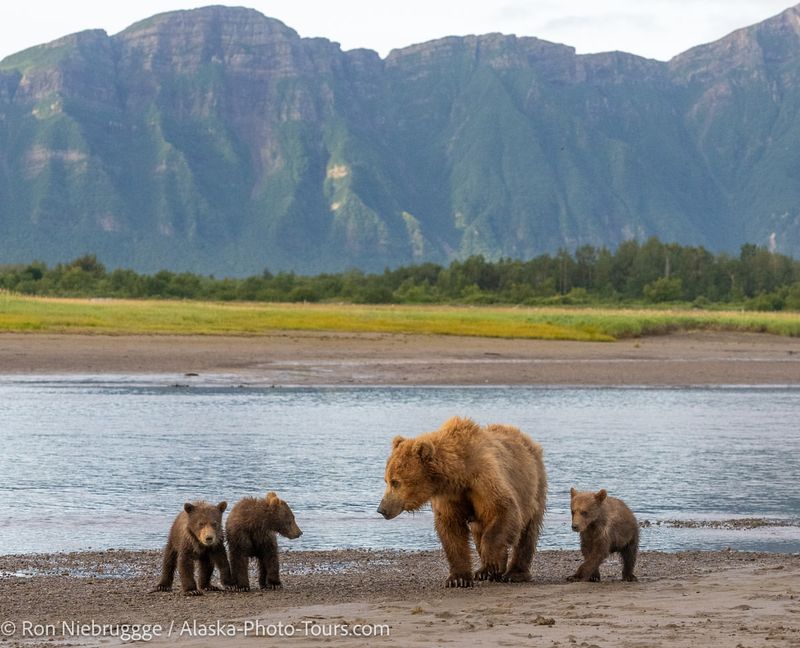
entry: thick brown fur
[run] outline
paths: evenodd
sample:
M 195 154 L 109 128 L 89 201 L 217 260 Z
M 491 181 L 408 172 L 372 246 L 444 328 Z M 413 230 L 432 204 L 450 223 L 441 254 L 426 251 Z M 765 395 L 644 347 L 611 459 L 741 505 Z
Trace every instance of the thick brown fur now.
M 474 578 L 482 580 L 531 581 L 530 569 L 545 512 L 547 484 L 542 448 L 517 428 L 507 425 L 490 425 L 480 428 L 472 419 L 455 417 L 445 422 L 439 430 L 410 439 L 396 436 L 385 470 L 386 490 L 378 510 L 387 520 L 404 511 L 416 511 L 426 502 L 431 501 L 437 531 L 449 563 L 448 587 L 471 587 Z M 480 569 L 473 574 L 469 541 L 471 532 L 480 561 Z
M 279 574 L 279 563 L 276 533 L 291 539 L 299 538 L 302 533 L 289 506 L 273 492 L 269 492 L 265 498 L 245 498 L 236 503 L 228 517 L 226 527 L 231 568 L 236 591 L 249 591 L 248 561 L 251 556 L 257 558 L 259 569 L 259 585 L 261 589 L 276 589 L 282 586 Z
M 216 505 L 203 501 L 198 501 L 191 503 L 184 503 L 184 510 L 174 519 L 163 554 L 162 577 L 154 591 L 171 591 L 176 567 L 178 568 L 182 590 L 185 595 L 200 595 L 202 590 L 217 591 L 221 588 L 211 585 L 211 577 L 215 566 L 219 569 L 222 585 L 229 588 L 232 584 L 231 574 L 224 544 L 224 536 L 222 524 L 222 515 L 228 504 L 223 501 Z M 198 579 L 195 581 L 195 562 L 199 563 Z
M 608 496 L 605 489 L 596 492 L 578 492 L 573 487 L 570 491 L 571 498 L 572 530 L 580 533 L 581 550 L 584 560 L 574 575 L 567 579 L 573 581 L 600 581 L 599 567 L 611 553 L 619 552 L 623 562 L 622 578 L 626 581 L 637 581 L 634 571 L 638 551 L 639 537 L 639 527 L 634 514 L 622 500 Z

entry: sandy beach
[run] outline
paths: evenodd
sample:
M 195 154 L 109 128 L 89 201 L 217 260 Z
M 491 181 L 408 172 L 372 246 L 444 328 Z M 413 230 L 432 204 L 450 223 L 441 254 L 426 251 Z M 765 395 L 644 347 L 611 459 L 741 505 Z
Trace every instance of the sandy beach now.
M 15 646 L 116 645 L 137 636 L 157 645 L 216 646 L 290 645 L 501 646 L 661 647 L 666 646 L 800 646 L 800 555 L 728 551 L 648 552 L 645 546 L 637 567 L 640 583 L 621 583 L 616 558 L 605 564 L 601 584 L 564 582 L 580 561 L 578 551 L 545 551 L 536 555 L 534 582 L 521 585 L 482 583 L 469 590 L 445 590 L 446 562 L 442 553 L 352 550 L 284 553 L 282 591 L 240 593 L 220 592 L 193 598 L 178 593 L 148 593 L 157 580 L 160 558 L 158 551 L 111 551 L 0 557 L 0 642 Z M 724 333 L 689 333 L 608 343 L 551 342 L 427 336 L 279 333 L 254 337 L 110 336 L 0 334 L 0 374 L 11 378 L 32 375 L 171 375 L 181 382 L 216 379 L 256 385 L 773 385 L 800 385 L 800 340 L 763 335 Z M 145 635 L 118 636 L 125 624 L 144 625 Z
M 148 593 L 158 578 L 159 552 L 114 551 L 0 558 L 0 621 L 13 623 L 16 630 L 4 639 L 12 646 L 116 645 L 122 642 L 115 629 L 122 624 L 149 625 L 150 643 L 195 646 L 293 645 L 498 646 L 506 645 L 631 647 L 690 646 L 797 646 L 800 641 L 800 557 L 765 553 L 716 552 L 642 553 L 638 567 L 639 583 L 620 582 L 618 561 L 612 560 L 602 567 L 602 583 L 566 583 L 564 579 L 580 563 L 577 551 L 544 551 L 534 559 L 534 583 L 518 584 L 479 583 L 473 589 L 453 590 L 444 588 L 445 562 L 440 552 L 346 551 L 326 552 L 286 552 L 283 557 L 283 590 L 244 593 L 216 592 L 187 598 L 179 593 Z M 376 634 L 371 639 L 344 635 L 356 632 Z
M 631 385 L 800 384 L 800 339 L 759 334 L 692 332 L 606 343 L 494 339 L 467 337 L 283 332 L 256 336 L 135 336 L 0 334 L 0 374 L 200 374 L 189 379 L 221 374 L 240 383 L 267 385 Z

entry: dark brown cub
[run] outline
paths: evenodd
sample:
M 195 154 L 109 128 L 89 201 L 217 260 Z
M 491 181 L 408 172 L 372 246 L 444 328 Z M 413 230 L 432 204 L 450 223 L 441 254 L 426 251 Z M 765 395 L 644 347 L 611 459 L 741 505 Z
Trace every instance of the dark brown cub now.
M 296 522 L 290 507 L 273 492 L 269 492 L 264 499 L 249 497 L 241 500 L 235 504 L 228 517 L 226 529 L 233 580 L 237 591 L 249 591 L 248 564 L 249 558 L 254 557 L 258 560 L 259 574 L 259 585 L 261 589 L 276 589 L 280 587 L 278 547 L 276 533 L 291 539 L 299 538 L 303 534 Z

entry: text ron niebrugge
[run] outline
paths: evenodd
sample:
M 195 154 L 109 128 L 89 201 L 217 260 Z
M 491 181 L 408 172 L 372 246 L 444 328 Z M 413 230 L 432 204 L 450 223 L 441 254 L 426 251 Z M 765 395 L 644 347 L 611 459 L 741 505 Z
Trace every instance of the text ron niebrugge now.
M 173 621 L 167 624 L 153 623 L 100 623 L 93 620 L 88 621 L 66 620 L 55 623 L 39 623 L 28 620 L 0 622 L 0 635 L 7 637 L 38 638 L 62 637 L 73 638 L 93 638 L 116 637 L 123 641 L 149 641 L 160 638 L 225 637 L 255 637 L 288 638 L 297 636 L 326 638 L 345 637 L 389 637 L 391 627 L 386 624 L 375 624 L 321 623 L 317 621 L 287 622 L 271 622 L 259 619 L 234 622 L 218 621 L 204 622 L 195 620 Z

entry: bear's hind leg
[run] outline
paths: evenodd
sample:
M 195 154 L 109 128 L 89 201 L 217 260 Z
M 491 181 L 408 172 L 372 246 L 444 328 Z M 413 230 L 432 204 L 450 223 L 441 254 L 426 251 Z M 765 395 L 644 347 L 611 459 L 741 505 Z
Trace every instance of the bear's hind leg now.
M 622 577 L 624 581 L 635 582 L 639 579 L 634 575 L 634 571 L 638 550 L 638 538 L 635 538 L 620 551 L 623 563 Z
M 223 544 L 214 549 L 211 556 L 214 565 L 219 571 L 221 583 L 225 589 L 235 589 L 235 583 L 231 571 L 226 551 Z
M 501 580 L 507 569 L 508 561 L 508 546 L 510 537 L 516 537 L 516 535 L 506 522 L 501 514 L 484 525 L 484 530 L 481 541 L 481 549 L 480 553 L 481 567 L 476 574 L 477 580 Z
M 229 548 L 229 552 L 231 575 L 235 590 L 243 592 L 250 589 L 249 583 L 248 566 L 248 555 L 239 545 L 231 543 Z
M 174 577 L 174 573 L 177 566 L 177 551 L 168 546 L 164 552 L 162 562 L 162 576 L 154 591 L 171 591 Z
M 219 591 L 219 588 L 211 584 L 211 579 L 213 572 L 214 566 L 210 555 L 207 553 L 200 557 L 199 562 L 200 563 L 199 570 L 199 589 L 206 591 Z
M 536 544 L 536 535 L 533 521 L 529 521 L 523 530 L 518 541 L 513 550 L 509 567 L 503 575 L 502 580 L 508 582 L 526 582 L 532 580 L 530 569 L 533 556 Z

